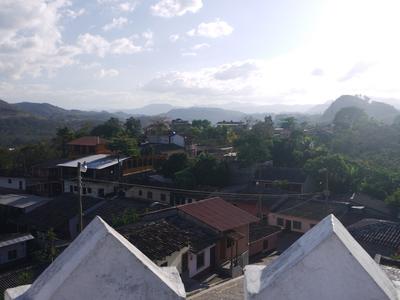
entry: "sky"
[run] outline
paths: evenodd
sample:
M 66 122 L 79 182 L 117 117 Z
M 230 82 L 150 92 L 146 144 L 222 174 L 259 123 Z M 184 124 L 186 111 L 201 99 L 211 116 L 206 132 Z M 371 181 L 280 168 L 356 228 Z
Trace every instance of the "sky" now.
M 144 0 L 0 0 L 0 98 L 9 102 L 46 102 L 66 108 L 89 109 L 130 109 L 153 103 L 167 103 L 178 106 L 216 105 L 229 107 L 232 102 L 253 105 L 284 104 L 317 104 L 332 100 L 343 94 L 360 94 L 379 99 L 400 99 L 399 71 L 400 67 L 400 19 L 398 15 L 400 4 L 397 0 Z

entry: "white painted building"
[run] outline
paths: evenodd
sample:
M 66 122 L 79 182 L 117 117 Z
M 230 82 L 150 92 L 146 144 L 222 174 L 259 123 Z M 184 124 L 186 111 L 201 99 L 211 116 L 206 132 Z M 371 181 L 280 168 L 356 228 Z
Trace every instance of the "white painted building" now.
M 399 299 L 398 291 L 393 283 L 379 266 L 353 238 L 339 221 L 333 215 L 329 215 L 300 238 L 277 259 L 267 267 L 260 265 L 248 265 L 245 270 L 245 299 L 290 299 L 302 300 L 339 299 L 343 300 L 392 299 Z
M 4 188 L 18 190 L 26 190 L 26 186 L 27 186 L 26 182 L 26 178 L 20 177 L 9 177 L 1 176 L 0 179 L 0 188 Z
M 159 202 L 163 203 L 168 204 L 170 203 L 171 193 L 170 191 L 161 189 L 159 188 L 152 188 L 149 186 L 138 186 L 140 185 L 129 188 L 125 193 L 126 198 L 133 198 L 151 201 L 152 202 Z
M 151 300 L 172 299 L 185 299 L 185 290 L 178 272 L 174 267 L 161 268 L 156 265 L 141 252 L 100 218 L 96 217 L 70 245 L 35 281 L 32 285 L 27 285 L 5 290 L 5 300 L 18 299 L 35 299 L 39 300 L 62 299 L 147 299 Z
M 104 198 L 108 194 L 115 193 L 118 187 L 118 183 L 112 182 L 93 182 L 89 180 L 84 180 L 82 183 L 82 194 L 85 195 L 94 197 L 99 198 Z M 78 194 L 78 188 L 77 181 L 73 179 L 65 179 L 64 182 L 64 192 Z
M 27 242 L 35 238 L 30 234 L 22 234 L 16 233 L 13 234 L 0 235 L 0 265 L 6 264 L 26 258 L 27 254 Z

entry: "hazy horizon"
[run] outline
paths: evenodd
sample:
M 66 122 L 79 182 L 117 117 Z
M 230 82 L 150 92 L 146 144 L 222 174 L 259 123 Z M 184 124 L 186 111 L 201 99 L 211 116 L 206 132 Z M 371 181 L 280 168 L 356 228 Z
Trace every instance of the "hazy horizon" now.
M 25 101 L 34 102 L 47 102 L 67 109 L 102 110 L 117 110 L 138 108 L 153 103 L 165 103 L 182 107 L 198 106 L 221 107 L 229 103 L 258 106 L 267 105 L 317 105 L 333 100 L 344 94 L 362 94 L 400 107 L 400 89 L 397 83 L 397 71 L 400 66 L 398 55 L 400 44 L 395 38 L 400 21 L 396 16 L 400 3 L 393 0 L 374 1 L 316 0 L 302 2 L 294 0 L 272 1 L 259 0 L 251 1 L 237 0 L 233 6 L 230 0 L 99 0 L 95 1 L 39 0 L 8 0 L 0 2 L 0 98 L 12 103 Z

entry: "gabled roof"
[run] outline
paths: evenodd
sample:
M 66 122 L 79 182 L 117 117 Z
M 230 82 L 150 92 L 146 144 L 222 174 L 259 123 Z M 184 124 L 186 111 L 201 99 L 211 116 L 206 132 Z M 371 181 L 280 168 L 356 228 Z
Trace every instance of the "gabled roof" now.
M 395 250 L 400 249 L 400 223 L 397 223 L 383 220 L 369 219 L 365 219 L 356 223 L 349 227 L 349 231 L 356 240 L 360 242 L 364 242 L 386 247 L 388 247 Z
M 153 221 L 130 225 L 119 228 L 118 231 L 147 256 L 153 260 L 162 260 L 168 256 L 186 247 L 190 248 L 191 252 L 196 253 L 215 243 L 218 237 L 216 233 L 211 230 L 198 225 L 178 215 L 172 216 Z
M 107 140 L 99 137 L 97 136 L 85 136 L 73 140 L 68 143 L 68 145 L 72 145 L 89 146 L 95 146 L 101 144 L 106 144 L 107 142 Z
M 224 231 L 232 229 L 258 221 L 258 218 L 235 206 L 225 201 L 219 197 L 215 197 L 179 206 L 178 209 L 183 212 L 219 231 Z
M 179 299 L 185 299 L 185 290 L 176 268 L 160 268 L 118 233 L 104 222 L 101 218 L 96 217 L 85 229 L 35 281 L 32 285 L 14 290 L 7 290 L 7 294 L 15 294 L 11 299 L 15 299 L 19 296 L 24 299 L 39 299 L 43 300 L 56 299 Z
M 257 265 L 247 266 L 245 270 L 245 292 L 248 299 L 294 299 L 298 300 L 341 299 L 398 299 L 398 294 L 395 286 L 383 271 L 354 239 L 339 221 L 333 215 L 329 215 L 305 234 L 298 240 L 267 268 Z

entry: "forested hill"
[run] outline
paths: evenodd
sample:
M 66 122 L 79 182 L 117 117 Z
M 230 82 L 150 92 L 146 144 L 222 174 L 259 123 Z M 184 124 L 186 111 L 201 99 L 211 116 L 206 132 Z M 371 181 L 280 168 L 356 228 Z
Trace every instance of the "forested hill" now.
M 333 102 L 329 107 L 323 114 L 320 120 L 325 123 L 331 123 L 334 119 L 336 115 L 341 109 L 349 107 L 356 107 L 363 110 L 370 117 L 387 124 L 391 124 L 400 113 L 394 106 L 387 104 L 382 102 L 372 101 L 368 98 L 356 96 L 347 95 L 343 95 Z
M 66 126 L 76 129 L 86 126 L 93 126 L 102 123 L 114 115 L 106 112 L 87 112 L 75 110 L 67 110 L 45 103 L 41 104 L 24 102 L 25 103 L 10 104 L 0 99 L 0 145 L 9 147 L 37 141 L 54 137 L 57 129 L 61 127 Z

